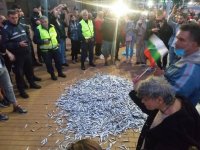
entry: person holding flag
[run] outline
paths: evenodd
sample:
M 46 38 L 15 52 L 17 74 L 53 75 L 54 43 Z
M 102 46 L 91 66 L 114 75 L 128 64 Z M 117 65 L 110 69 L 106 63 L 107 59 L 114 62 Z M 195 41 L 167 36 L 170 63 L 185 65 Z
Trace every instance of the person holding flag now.
M 149 48 L 145 50 L 145 55 L 146 55 L 150 62 L 150 66 L 155 68 L 156 68 L 156 72 L 155 70 L 154 75 L 159 76 L 163 75 L 172 86 L 176 93 L 176 95 L 178 95 L 190 100 L 195 107 L 200 100 L 200 80 L 199 76 L 200 72 L 200 48 L 199 50 L 200 44 L 200 27 L 196 24 L 185 24 L 181 26 L 180 25 L 180 30 L 178 32 L 176 36 L 177 40 L 175 44 L 176 49 L 175 50 L 176 55 L 182 58 L 174 64 L 170 65 L 166 70 L 161 70 L 160 68 L 156 67 L 156 64 L 159 58 L 165 54 L 167 50 L 166 49 L 162 44 L 163 44 L 156 36 L 152 36 L 149 41 L 148 47 Z M 136 82 L 140 79 L 138 78 L 133 82 Z

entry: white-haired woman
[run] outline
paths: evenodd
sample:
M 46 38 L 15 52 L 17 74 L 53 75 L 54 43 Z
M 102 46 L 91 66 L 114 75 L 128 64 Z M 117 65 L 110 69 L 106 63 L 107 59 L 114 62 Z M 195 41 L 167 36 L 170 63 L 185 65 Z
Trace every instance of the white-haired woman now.
M 197 111 L 194 106 L 189 103 L 182 98 L 175 97 L 173 89 L 169 83 L 163 78 L 156 77 L 152 77 L 140 82 L 135 91 L 130 92 L 130 96 L 135 103 L 140 107 L 142 111 L 146 113 L 148 117 L 144 125 L 141 133 L 139 138 L 136 150 L 186 150 L 193 149 L 197 150 L 200 149 L 200 117 Z

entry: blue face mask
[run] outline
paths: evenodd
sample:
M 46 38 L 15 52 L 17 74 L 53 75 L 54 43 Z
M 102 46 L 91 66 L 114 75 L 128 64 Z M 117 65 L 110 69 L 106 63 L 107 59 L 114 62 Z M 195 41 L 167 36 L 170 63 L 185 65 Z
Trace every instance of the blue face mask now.
M 175 51 L 174 51 L 177 56 L 180 57 L 184 56 L 185 54 L 185 50 L 183 49 L 175 49 Z

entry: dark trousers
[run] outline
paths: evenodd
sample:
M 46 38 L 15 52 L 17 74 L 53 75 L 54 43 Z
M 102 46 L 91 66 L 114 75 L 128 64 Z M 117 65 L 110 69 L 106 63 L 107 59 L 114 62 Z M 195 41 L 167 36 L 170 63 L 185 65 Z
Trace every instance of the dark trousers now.
M 32 61 L 34 65 L 36 62 L 37 62 L 35 57 L 34 48 L 32 42 L 30 43 L 31 51 Z
M 25 87 L 24 84 L 24 74 L 25 74 L 30 85 L 34 84 L 33 75 L 33 71 L 32 60 L 31 53 L 27 53 L 29 54 L 19 55 L 15 55 L 16 60 L 15 60 L 13 64 L 14 64 L 14 69 L 13 67 L 14 71 L 16 80 L 17 87 L 19 91 L 20 92 L 24 92 Z
M 87 52 L 89 52 L 89 63 L 92 64 L 93 62 L 93 54 L 94 42 L 92 41 L 88 41 L 90 42 L 83 42 L 81 46 L 82 49 L 81 54 L 81 64 L 83 65 L 87 56 Z
M 41 51 L 39 45 L 37 45 L 37 50 L 38 60 L 41 64 L 43 62 L 42 57 Z
M 120 39 L 121 38 L 117 37 L 116 46 L 115 59 L 119 59 L 119 58 L 118 54 L 119 56 L 118 52 L 119 54 L 120 44 Z
M 96 56 L 100 56 L 101 54 L 101 49 L 102 43 L 96 43 L 95 50 L 95 54 Z
M 60 54 L 58 50 L 58 49 L 56 50 L 49 50 L 48 52 L 44 52 L 40 53 L 42 54 L 42 57 L 45 63 L 47 70 L 48 73 L 52 74 L 54 73 L 54 69 L 52 65 L 52 60 L 54 60 L 55 64 L 55 66 L 57 70 L 58 73 L 62 73 L 61 59 Z
M 72 47 L 71 50 L 72 50 L 71 57 L 72 55 L 72 60 L 77 60 L 78 58 L 78 54 L 80 51 L 80 41 L 71 40 Z

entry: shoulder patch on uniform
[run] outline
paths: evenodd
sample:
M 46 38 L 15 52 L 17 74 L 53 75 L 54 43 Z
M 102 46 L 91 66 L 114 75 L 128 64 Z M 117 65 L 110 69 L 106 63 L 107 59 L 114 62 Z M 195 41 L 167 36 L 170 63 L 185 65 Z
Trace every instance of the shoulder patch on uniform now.
M 4 29 L 7 29 L 8 27 L 8 25 L 6 25 L 5 24 Z

